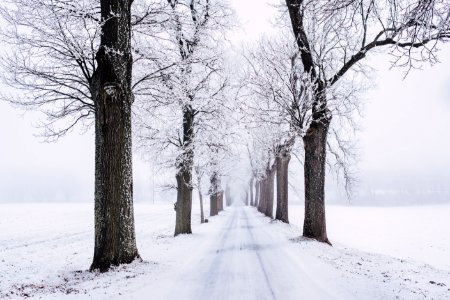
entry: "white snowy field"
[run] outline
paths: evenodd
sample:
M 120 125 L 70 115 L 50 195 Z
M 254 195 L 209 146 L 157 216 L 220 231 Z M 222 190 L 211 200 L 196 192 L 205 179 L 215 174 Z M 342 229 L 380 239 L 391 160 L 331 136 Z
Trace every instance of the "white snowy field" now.
M 450 299 L 450 217 L 450 205 L 411 207 L 359 207 L 329 206 L 327 210 L 329 236 L 334 245 L 333 247 L 300 238 L 303 206 L 290 206 L 291 226 L 272 221 L 258 213 L 253 208 L 235 205 L 201 226 L 198 221 L 198 208 L 194 207 L 193 235 L 173 238 L 174 213 L 172 204 L 139 204 L 135 205 L 138 248 L 144 261 L 117 268 L 104 274 L 86 272 L 90 264 L 93 250 L 93 206 L 89 204 L 0 204 L 0 298 L 75 299 L 303 299 Z
M 442 205 L 387 207 L 327 206 L 327 212 L 328 234 L 331 241 L 337 245 L 351 247 L 364 251 L 388 255 L 403 259 L 413 260 L 431 265 L 436 268 L 450 270 L 450 204 Z M 304 206 L 290 206 L 291 218 L 291 223 L 302 226 L 304 211 Z

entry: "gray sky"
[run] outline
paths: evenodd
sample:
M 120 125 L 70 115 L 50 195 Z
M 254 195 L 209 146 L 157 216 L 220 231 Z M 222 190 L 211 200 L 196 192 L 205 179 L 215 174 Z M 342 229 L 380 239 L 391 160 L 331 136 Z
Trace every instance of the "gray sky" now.
M 360 138 L 361 157 L 359 166 L 360 182 L 355 203 L 360 199 L 378 201 L 378 195 L 392 196 L 395 190 L 403 192 L 402 197 L 412 197 L 421 191 L 446 190 L 447 194 L 437 196 L 441 201 L 443 197 L 450 201 L 450 192 L 448 186 L 450 182 L 450 104 L 450 43 L 440 53 L 441 64 L 431 67 L 426 66 L 423 71 L 415 70 L 403 81 L 403 69 L 389 70 L 388 57 L 376 57 L 371 60 L 371 65 L 379 70 L 373 75 L 378 85 L 364 95 L 367 100 Z M 94 155 L 93 132 L 88 132 L 82 136 L 77 130 L 55 143 L 42 143 L 34 135 L 38 131 L 31 125 L 36 123 L 39 116 L 34 113 L 26 113 L 16 110 L 5 103 L 0 103 L 0 137 L 2 142 L 0 148 L 0 202 L 21 201 L 93 201 Z M 237 39 L 250 40 L 265 30 L 270 30 L 274 8 L 268 5 L 262 5 L 262 0 L 232 0 L 244 29 L 236 31 Z M 151 195 L 152 170 L 135 155 L 135 198 L 139 201 L 147 201 Z M 421 197 L 421 201 L 431 200 L 435 192 Z

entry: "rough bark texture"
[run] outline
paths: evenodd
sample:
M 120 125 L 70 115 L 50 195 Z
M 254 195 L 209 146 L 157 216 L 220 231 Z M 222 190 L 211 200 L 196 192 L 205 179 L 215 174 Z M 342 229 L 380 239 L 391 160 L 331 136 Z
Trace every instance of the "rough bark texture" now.
M 314 123 L 311 125 L 303 139 L 305 150 L 304 174 L 305 178 L 305 215 L 303 231 L 303 236 L 313 238 L 319 241 L 329 243 L 326 230 L 325 207 L 325 175 L 326 153 L 326 144 L 329 125 L 329 121 L 325 118 L 320 122 Z
M 192 197 L 191 174 L 189 171 L 185 170 L 180 172 L 176 175 L 177 185 L 177 192 L 176 215 L 176 219 L 175 236 L 179 234 L 188 234 L 192 233 L 191 226 Z
M 131 89 L 132 63 L 131 46 L 131 1 L 123 1 L 101 0 L 101 19 L 106 20 L 102 26 L 101 45 L 96 57 L 98 64 L 98 88 L 95 99 L 95 245 L 93 261 L 90 270 L 107 271 L 111 266 L 132 262 L 139 257 L 135 237 L 133 202 L 131 108 L 133 101 L 133 95 Z
M 276 172 L 277 194 L 276 219 L 289 224 L 288 209 L 288 172 L 289 164 L 291 157 L 288 152 L 285 151 L 280 153 L 276 159 Z
M 183 108 L 183 142 L 182 153 L 177 160 L 178 168 L 178 173 L 176 174 L 177 186 L 176 220 L 175 233 L 175 237 L 179 234 L 192 234 L 191 225 L 192 199 L 192 176 L 193 160 L 194 152 L 193 154 L 192 144 L 194 136 L 194 120 L 195 112 L 190 105 L 185 105 Z

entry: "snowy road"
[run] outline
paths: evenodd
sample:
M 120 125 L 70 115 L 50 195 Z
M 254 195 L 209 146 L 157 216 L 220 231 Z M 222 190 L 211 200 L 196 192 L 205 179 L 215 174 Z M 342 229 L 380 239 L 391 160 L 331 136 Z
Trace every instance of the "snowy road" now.
M 450 239 L 444 234 L 428 235 L 429 232 L 442 233 L 448 226 L 449 205 L 413 208 L 389 208 L 363 208 L 329 207 L 328 213 L 333 247 L 299 237 L 302 229 L 298 223 L 303 219 L 299 213 L 302 207 L 290 206 L 292 225 L 275 222 L 259 213 L 253 207 L 231 206 L 205 224 L 199 224 L 199 206 L 194 207 L 193 222 L 193 234 L 173 237 L 174 215 L 172 204 L 137 204 L 135 208 L 138 249 L 144 261 L 117 267 L 106 273 L 94 273 L 86 271 L 91 262 L 94 237 L 93 204 L 43 204 L 0 204 L 0 299 L 68 299 L 79 300 L 142 299 L 169 300 L 210 299 L 219 300 L 284 299 L 358 299 L 368 300 L 389 299 L 450 299 L 450 270 L 446 265 Z M 375 245 L 388 255 L 403 244 L 394 242 L 389 236 L 404 236 L 404 230 L 413 230 L 409 238 L 403 241 L 405 250 L 397 251 L 399 257 L 365 252 L 358 249 Z M 417 258 L 434 255 L 436 267 L 405 258 L 410 254 L 413 247 Z M 353 248 L 340 244 L 340 240 L 354 242 Z M 422 218 L 424 211 L 434 218 Z M 394 226 L 400 216 L 402 226 Z
M 336 286 L 331 286 L 331 281 L 327 281 L 324 270 L 319 270 L 317 264 L 308 269 L 308 261 L 303 261 L 292 248 L 292 244 L 276 232 L 276 228 L 271 227 L 271 223 L 263 222 L 263 217 L 252 208 L 241 206 L 235 206 L 229 209 L 224 226 L 209 239 L 210 243 L 206 245 L 200 245 L 195 253 L 185 253 L 186 258 L 191 257 L 181 269 L 170 275 L 173 280 L 163 280 L 167 286 L 150 287 L 137 292 L 136 299 L 144 294 L 149 295 L 155 295 L 155 290 L 163 291 L 155 298 L 168 299 L 303 299 L 336 299 L 345 298 Z M 312 274 L 320 274 L 322 277 L 316 277 Z M 326 291 L 332 291 L 331 295 Z

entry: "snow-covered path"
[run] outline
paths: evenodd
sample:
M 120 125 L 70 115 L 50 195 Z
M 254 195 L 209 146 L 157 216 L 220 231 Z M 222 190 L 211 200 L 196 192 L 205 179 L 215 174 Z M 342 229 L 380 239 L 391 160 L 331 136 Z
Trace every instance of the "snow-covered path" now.
M 230 208 L 226 216 L 225 225 L 216 232 L 211 232 L 212 236 L 208 238 L 209 243 L 198 247 L 194 253 L 185 253 L 187 261 L 183 267 L 168 275 L 168 280 L 163 279 L 165 287 L 156 282 L 157 288 L 152 285 L 136 292 L 135 298 L 139 298 L 143 295 L 152 295 L 159 299 L 282 299 L 347 299 L 337 286 L 333 286 L 331 278 L 325 278 L 332 272 L 321 269 L 321 264 L 308 267 L 312 258 L 303 260 L 290 242 L 284 237 L 276 232 L 276 228 L 269 223 L 263 221 L 263 217 L 252 208 L 238 205 Z M 159 295 L 155 295 L 155 291 L 160 291 Z
M 448 253 L 449 235 L 440 234 L 448 228 L 448 220 L 436 216 L 449 216 L 449 205 L 414 208 L 402 208 L 400 214 L 398 208 L 367 208 L 329 207 L 329 226 L 334 247 L 299 237 L 302 230 L 298 223 L 303 219 L 298 214 L 300 207 L 291 206 L 291 225 L 271 220 L 256 211 L 254 207 L 236 206 L 228 207 L 217 216 L 210 218 L 210 223 L 200 224 L 198 206 L 194 209 L 192 222 L 194 234 L 173 237 L 175 215 L 171 204 L 137 204 L 135 208 L 138 249 L 144 261 L 116 267 L 106 273 L 94 273 L 87 271 L 91 261 L 94 238 L 93 204 L 4 204 L 0 205 L 0 299 L 71 299 L 75 300 L 146 299 L 239 299 L 360 299 L 367 300 L 390 299 L 450 299 L 450 270 L 443 255 Z M 402 226 L 415 229 L 414 235 L 404 241 L 405 249 L 398 257 L 389 256 L 392 244 L 384 232 L 402 237 L 403 227 L 395 226 L 384 218 L 372 218 L 374 211 L 383 215 L 402 215 Z M 442 254 L 434 259 L 438 267 L 405 258 L 411 245 L 422 245 L 423 256 Z M 371 239 L 386 243 L 377 246 L 389 255 L 364 252 L 357 249 L 366 247 L 365 242 Z M 433 221 L 417 217 L 424 209 L 433 214 Z M 350 235 L 355 236 L 353 249 L 341 243 Z M 424 239 L 424 234 L 429 232 L 441 233 Z M 362 223 L 371 221 L 370 226 Z

